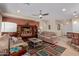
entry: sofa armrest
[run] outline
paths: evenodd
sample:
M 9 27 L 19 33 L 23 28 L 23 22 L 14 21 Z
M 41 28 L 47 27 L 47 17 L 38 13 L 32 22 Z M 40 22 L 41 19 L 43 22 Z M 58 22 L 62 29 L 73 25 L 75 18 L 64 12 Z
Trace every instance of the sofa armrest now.
M 11 45 L 10 48 L 18 46 L 22 46 L 20 45 L 24 46 L 28 46 L 27 42 L 21 42 L 23 43 L 14 44 L 16 45 Z

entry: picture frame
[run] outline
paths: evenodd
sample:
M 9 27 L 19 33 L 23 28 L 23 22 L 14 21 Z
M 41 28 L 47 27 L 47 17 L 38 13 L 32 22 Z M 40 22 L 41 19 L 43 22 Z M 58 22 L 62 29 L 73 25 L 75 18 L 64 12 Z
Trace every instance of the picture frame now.
M 60 29 L 61 25 L 59 24 L 57 24 L 57 30 L 61 30 L 61 27 Z

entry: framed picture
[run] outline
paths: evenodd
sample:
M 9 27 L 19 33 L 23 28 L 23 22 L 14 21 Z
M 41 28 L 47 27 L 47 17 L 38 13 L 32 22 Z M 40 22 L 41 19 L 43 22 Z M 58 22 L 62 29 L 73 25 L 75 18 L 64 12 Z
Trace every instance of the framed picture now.
M 50 30 L 51 29 L 51 25 L 48 25 L 48 29 Z
M 57 24 L 57 30 L 61 30 L 61 27 L 60 29 L 61 25 L 59 24 Z

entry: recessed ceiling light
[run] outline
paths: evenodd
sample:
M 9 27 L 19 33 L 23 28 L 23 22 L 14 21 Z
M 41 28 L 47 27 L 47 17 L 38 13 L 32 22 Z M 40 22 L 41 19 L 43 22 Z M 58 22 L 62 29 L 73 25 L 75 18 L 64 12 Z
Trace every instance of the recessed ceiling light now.
M 66 10 L 66 8 L 63 8 L 62 11 L 65 12 Z
M 17 10 L 17 13 L 20 13 L 20 10 Z
M 75 14 L 77 13 L 73 13 L 73 16 L 77 15 Z
M 73 24 L 77 24 L 77 21 L 74 21 Z

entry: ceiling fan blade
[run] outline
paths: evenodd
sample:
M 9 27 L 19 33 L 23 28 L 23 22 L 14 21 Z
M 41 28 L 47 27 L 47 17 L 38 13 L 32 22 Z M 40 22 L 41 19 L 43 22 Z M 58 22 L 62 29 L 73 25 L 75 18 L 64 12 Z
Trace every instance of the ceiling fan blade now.
M 24 3 L 25 5 L 30 6 L 30 3 Z
M 34 16 L 38 16 L 40 15 L 32 14 Z
M 49 15 L 49 13 L 44 13 L 46 14 L 41 14 L 44 16 Z

